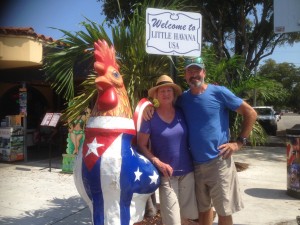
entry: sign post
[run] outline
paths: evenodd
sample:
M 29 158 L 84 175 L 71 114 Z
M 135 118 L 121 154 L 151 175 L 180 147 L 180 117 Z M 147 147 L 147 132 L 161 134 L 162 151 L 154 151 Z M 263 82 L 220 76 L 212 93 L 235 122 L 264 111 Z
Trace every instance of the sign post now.
M 22 88 L 19 89 L 19 100 L 20 114 L 22 115 L 23 119 L 24 137 L 24 146 L 23 144 L 24 152 L 24 160 L 26 163 L 28 159 L 27 144 L 27 92 L 26 83 L 24 82 L 23 81 Z
M 51 172 L 52 154 L 52 146 L 53 142 L 52 138 L 55 133 L 56 133 L 54 130 L 56 127 L 58 123 L 61 116 L 61 113 L 46 113 L 40 125 L 43 127 L 52 128 L 51 131 L 52 132 L 47 132 L 47 141 L 49 149 L 49 171 Z

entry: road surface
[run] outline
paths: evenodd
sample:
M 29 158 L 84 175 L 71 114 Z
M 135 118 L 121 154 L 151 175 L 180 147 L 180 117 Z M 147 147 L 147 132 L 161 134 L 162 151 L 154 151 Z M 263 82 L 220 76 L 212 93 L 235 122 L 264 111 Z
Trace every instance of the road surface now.
M 278 122 L 278 128 L 277 133 L 283 133 L 285 134 L 286 129 L 289 129 L 293 127 L 294 125 L 299 124 L 300 124 L 300 114 L 290 113 L 284 113 L 281 117 L 281 118 Z

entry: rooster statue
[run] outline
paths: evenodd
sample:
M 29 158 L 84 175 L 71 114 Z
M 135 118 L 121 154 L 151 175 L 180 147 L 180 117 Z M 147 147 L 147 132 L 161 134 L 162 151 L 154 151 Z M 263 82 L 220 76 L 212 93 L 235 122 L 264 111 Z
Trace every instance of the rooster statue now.
M 132 114 L 130 105 L 122 77 L 119 72 L 119 67 L 115 58 L 115 51 L 113 46 L 109 47 L 105 41 L 98 40 L 94 45 L 95 49 L 95 60 L 94 67 L 97 74 L 95 81 L 98 92 L 98 98 L 85 127 L 85 140 L 76 160 L 74 170 L 74 179 L 76 187 L 79 193 L 89 206 L 91 213 L 94 225 L 129 225 L 143 220 L 146 201 L 150 196 L 159 186 L 159 177 L 158 172 L 151 162 L 135 150 L 132 144 L 132 139 L 136 134 L 135 124 L 132 119 Z

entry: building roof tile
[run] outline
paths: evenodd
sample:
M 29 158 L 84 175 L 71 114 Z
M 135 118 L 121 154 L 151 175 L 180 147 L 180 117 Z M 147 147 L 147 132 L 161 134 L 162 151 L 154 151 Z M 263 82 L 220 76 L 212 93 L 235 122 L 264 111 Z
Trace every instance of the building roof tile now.
M 22 35 L 31 36 L 40 40 L 48 42 L 56 42 L 56 40 L 55 40 L 51 37 L 46 36 L 42 34 L 37 34 L 32 27 L 0 27 L 0 34 L 5 34 L 10 35 L 8 34 L 15 35 Z

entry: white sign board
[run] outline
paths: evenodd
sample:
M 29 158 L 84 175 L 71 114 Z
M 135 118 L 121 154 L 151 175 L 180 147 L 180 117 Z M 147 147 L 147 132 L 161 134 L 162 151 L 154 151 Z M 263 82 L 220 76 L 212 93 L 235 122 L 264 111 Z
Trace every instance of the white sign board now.
M 49 126 L 56 127 L 57 124 L 60 118 L 61 114 L 62 113 L 46 113 L 40 125 L 43 126 Z
M 277 33 L 300 32 L 300 0 L 274 0 L 274 32 Z
M 167 10 L 151 8 L 147 8 L 146 13 L 146 52 L 150 54 L 176 55 L 181 56 L 188 56 L 197 57 L 201 55 L 202 24 L 202 18 L 201 14 L 197 13 L 184 12 L 180 11 Z

